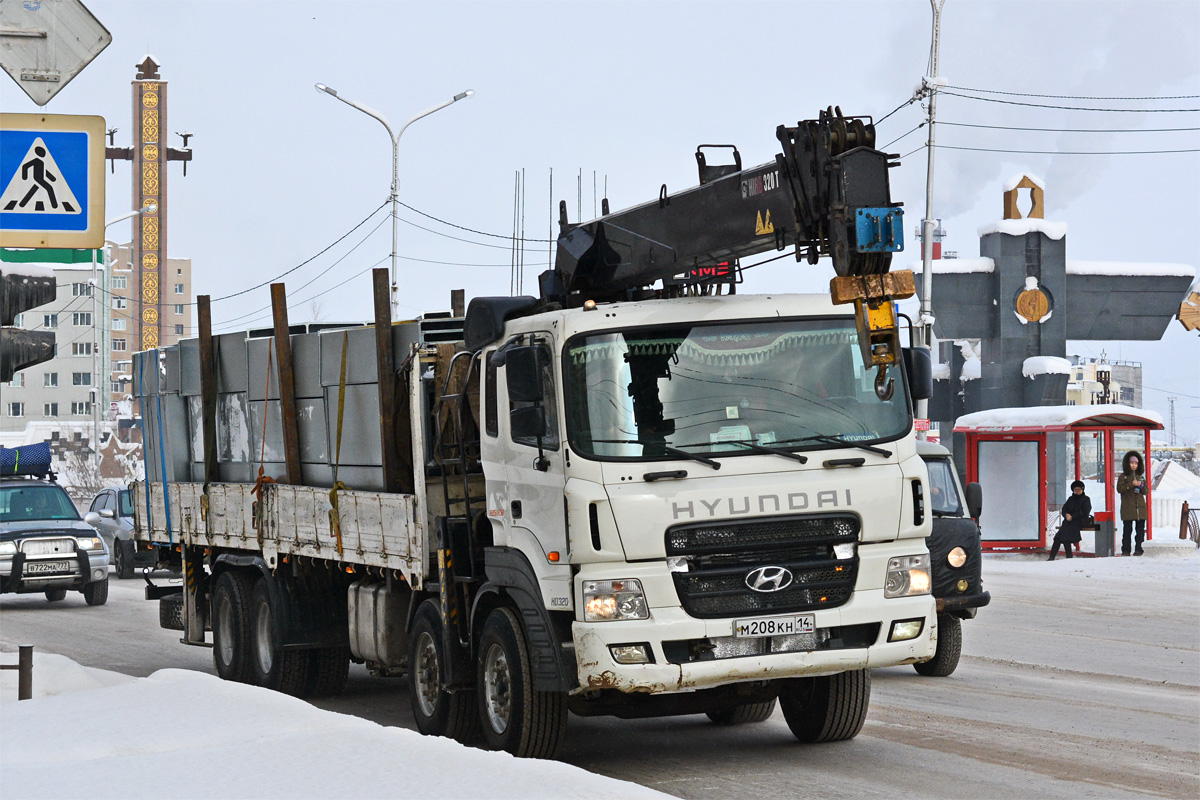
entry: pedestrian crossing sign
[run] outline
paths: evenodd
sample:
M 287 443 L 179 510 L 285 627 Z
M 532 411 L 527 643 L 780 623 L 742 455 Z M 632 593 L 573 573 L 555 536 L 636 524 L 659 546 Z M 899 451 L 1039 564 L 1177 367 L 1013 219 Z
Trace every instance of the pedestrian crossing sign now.
M 105 121 L 98 116 L 24 114 L 0 114 L 0 247 L 60 248 L 98 248 L 103 246 L 105 197 Z

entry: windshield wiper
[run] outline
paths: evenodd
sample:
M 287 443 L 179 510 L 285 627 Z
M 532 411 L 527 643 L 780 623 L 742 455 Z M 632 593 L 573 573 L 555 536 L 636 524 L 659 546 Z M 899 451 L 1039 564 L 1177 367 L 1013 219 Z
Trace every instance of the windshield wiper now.
M 630 444 L 654 447 L 659 449 L 668 454 L 695 461 L 705 464 L 715 470 L 719 470 L 722 466 L 719 462 L 701 455 L 693 453 L 653 441 L 644 442 L 634 439 L 592 439 L 592 443 L 607 443 Z
M 846 439 L 841 436 L 835 435 L 812 435 L 812 436 L 783 440 L 775 444 L 785 444 L 814 441 L 829 444 L 844 445 L 861 449 L 890 458 L 893 454 L 891 451 L 878 447 Z
M 754 451 L 773 454 L 777 455 L 797 461 L 802 464 L 806 464 L 808 460 L 807 456 L 779 448 L 766 446 L 761 444 L 754 440 L 737 439 L 739 440 L 725 440 L 711 443 L 711 445 L 734 444 L 742 445 Z

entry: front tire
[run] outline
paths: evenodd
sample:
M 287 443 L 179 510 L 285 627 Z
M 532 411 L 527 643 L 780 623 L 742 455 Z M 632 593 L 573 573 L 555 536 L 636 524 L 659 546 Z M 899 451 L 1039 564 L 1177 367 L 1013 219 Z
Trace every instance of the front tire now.
M 491 612 L 484 626 L 479 649 L 477 690 L 484 738 L 490 748 L 506 751 L 517 757 L 552 759 L 557 757 L 565 740 L 567 709 L 565 692 L 534 690 L 531 663 L 523 631 L 517 616 L 508 608 L 499 608 Z
M 56 602 L 65 599 L 67 593 L 66 589 L 59 588 L 57 589 L 46 590 L 44 593 L 48 602 Z
M 778 699 L 786 721 L 797 740 L 808 743 L 821 743 L 852 739 L 859 733 L 865 720 L 870 698 L 871 680 L 869 670 L 863 669 L 812 678 L 797 678 L 785 680 Z
M 116 539 L 114 543 L 114 564 L 117 577 L 122 580 L 132 578 L 134 574 L 134 564 L 133 544 L 131 541 Z
M 408 669 L 412 710 L 419 731 L 424 735 L 449 737 L 463 743 L 470 743 L 479 737 L 479 714 L 473 691 L 448 692 L 442 685 L 442 669 L 445 656 L 442 646 L 442 620 L 437 604 L 427 600 L 419 607 L 409 634 Z
M 109 580 L 107 576 L 100 581 L 96 581 L 85 585 L 82 590 L 83 596 L 88 606 L 100 606 L 105 604 L 108 598 Z
M 250 651 L 248 661 L 248 681 L 258 686 L 294 696 L 301 696 L 309 686 L 309 653 L 299 650 L 285 649 L 282 644 L 282 633 L 278 621 L 276 605 L 273 601 L 269 578 L 261 577 L 255 584 L 251 595 L 250 610 Z
M 714 723 L 720 725 L 733 725 L 762 722 L 770 718 L 776 709 L 777 700 L 773 698 L 771 700 L 755 703 L 748 703 L 736 706 L 734 708 L 717 711 L 706 712 L 709 719 Z
M 249 615 L 251 585 L 249 575 L 239 571 L 227 571 L 218 576 L 212 596 L 212 624 L 214 665 L 219 676 L 224 680 L 245 682 L 248 668 L 250 613 Z
M 928 661 L 914 664 L 914 669 L 923 676 L 936 677 L 946 677 L 954 672 L 960 660 L 962 639 L 961 620 L 957 617 L 941 612 L 937 617 L 938 627 L 938 640 L 934 657 Z

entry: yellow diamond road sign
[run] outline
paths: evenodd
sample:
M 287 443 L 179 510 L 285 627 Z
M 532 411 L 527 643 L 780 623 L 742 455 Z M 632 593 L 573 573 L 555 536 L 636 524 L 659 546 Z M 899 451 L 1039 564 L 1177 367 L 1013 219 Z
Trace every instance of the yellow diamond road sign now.
M 43 248 L 101 248 L 104 240 L 105 184 L 105 120 L 97 116 L 30 114 L 0 114 L 0 246 Z

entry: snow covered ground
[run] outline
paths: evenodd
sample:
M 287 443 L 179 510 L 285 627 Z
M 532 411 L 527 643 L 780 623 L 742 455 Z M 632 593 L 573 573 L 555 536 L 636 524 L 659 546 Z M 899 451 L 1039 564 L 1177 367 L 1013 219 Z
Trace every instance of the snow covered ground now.
M 373 795 L 391 786 L 396 793 L 420 785 L 420 798 L 524 798 L 667 797 L 640 785 L 602 777 L 563 763 L 519 760 L 502 753 L 486 752 L 351 716 L 325 711 L 284 695 L 185 670 L 165 669 L 144 678 L 84 667 L 64 657 L 35 652 L 34 700 L 16 703 L 17 672 L 0 671 L 0 797 L 27 800 L 46 798 L 329 798 Z M 1200 555 L 1193 544 L 1162 536 L 1148 543 L 1143 558 L 1078 558 L 1046 563 L 1044 555 L 987 554 L 984 572 L 993 587 L 1030 577 L 1050 578 L 1058 601 L 1075 605 L 1086 598 L 1119 597 L 1138 608 L 1154 608 L 1167 595 L 1195 610 L 1200 593 Z M 16 653 L 6 652 L 2 662 L 15 663 Z
M 427 800 L 442 798 L 660 798 L 669 796 L 629 782 L 603 777 L 564 763 L 516 759 L 507 754 L 467 748 L 448 739 L 427 737 L 409 730 L 384 726 L 352 716 L 325 711 L 288 696 L 187 670 L 165 669 L 142 679 L 82 666 L 62 656 L 35 652 L 34 699 L 17 703 L 17 671 L 0 672 L 0 796 L 10 800 L 85 798 L 256 798 L 330 798 L 407 795 Z M 4 653 L 4 663 L 16 663 L 15 653 Z

